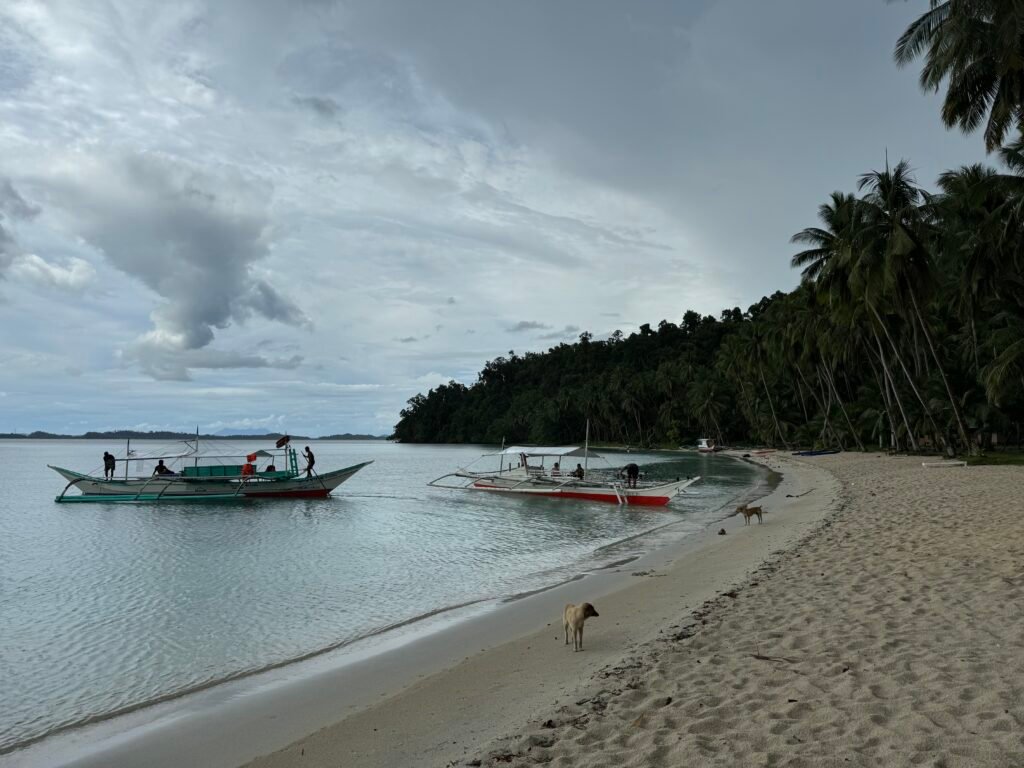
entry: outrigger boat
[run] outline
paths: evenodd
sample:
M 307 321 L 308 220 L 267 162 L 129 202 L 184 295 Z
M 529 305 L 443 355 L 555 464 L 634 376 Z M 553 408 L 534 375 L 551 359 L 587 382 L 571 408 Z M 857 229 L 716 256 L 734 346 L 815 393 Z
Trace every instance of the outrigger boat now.
M 198 434 L 194 441 L 185 441 L 185 449 L 172 455 L 136 456 L 128 446 L 125 458 L 115 458 L 115 467 L 123 465 L 123 475 L 116 479 L 108 479 L 48 465 L 69 482 L 54 501 L 61 502 L 120 502 L 197 501 L 207 502 L 255 499 L 306 498 L 326 498 L 336 488 L 372 461 L 320 474 L 303 475 L 298 466 L 298 457 L 287 436 L 278 440 L 274 451 L 259 450 L 249 454 L 200 454 Z M 166 473 L 160 475 L 154 470 L 158 463 L 166 468 Z M 74 486 L 81 494 L 66 495 Z M 137 474 L 130 476 L 132 462 Z M 116 469 L 115 474 L 122 475 L 122 470 Z M 276 468 L 279 460 L 282 469 Z
M 589 470 L 589 459 L 604 459 L 585 447 L 533 447 L 513 446 L 491 454 L 484 454 L 478 461 L 488 458 L 498 457 L 500 463 L 497 470 L 473 471 L 468 467 L 442 476 L 430 482 L 429 486 L 453 490 L 471 490 L 545 497 L 576 499 L 614 503 L 624 505 L 664 506 L 687 487 L 701 479 L 696 477 L 666 482 L 637 481 L 636 487 L 632 487 L 619 477 L 620 471 L 612 469 Z M 561 465 L 562 460 L 582 457 L 582 478 Z

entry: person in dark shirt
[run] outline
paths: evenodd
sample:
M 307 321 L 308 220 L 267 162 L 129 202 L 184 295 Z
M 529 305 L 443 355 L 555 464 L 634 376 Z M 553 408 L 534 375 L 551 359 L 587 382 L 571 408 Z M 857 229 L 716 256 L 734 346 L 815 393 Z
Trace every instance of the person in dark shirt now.
M 105 451 L 103 455 L 104 467 L 104 478 L 113 480 L 116 466 L 116 460 L 114 456 L 108 452 Z
M 164 464 L 164 460 L 160 459 L 153 472 L 154 475 L 163 475 L 170 476 L 176 474 L 171 470 Z
M 306 470 L 306 477 L 309 478 L 312 476 L 313 470 L 315 463 L 315 456 L 308 446 L 306 446 L 303 454 L 307 462 Z
M 570 474 L 579 479 L 583 479 L 585 475 L 585 471 L 581 464 L 577 463 L 577 468 Z
M 624 472 L 626 476 L 628 488 L 636 488 L 640 471 L 639 466 L 635 463 L 629 463 L 624 468 Z

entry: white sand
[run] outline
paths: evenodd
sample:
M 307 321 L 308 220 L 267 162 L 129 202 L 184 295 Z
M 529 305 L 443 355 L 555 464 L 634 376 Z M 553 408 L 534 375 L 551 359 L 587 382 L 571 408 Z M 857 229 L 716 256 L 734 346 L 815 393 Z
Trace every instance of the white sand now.
M 651 719 L 644 729 L 654 752 L 678 723 L 655 724 L 654 718 L 677 710 L 684 695 L 678 689 L 681 678 L 712 667 L 695 666 L 687 656 L 695 640 L 711 636 L 711 624 L 688 641 L 668 640 L 694 621 L 690 614 L 720 593 L 745 582 L 758 564 L 810 534 L 821 519 L 838 506 L 839 486 L 832 475 L 809 464 L 769 458 L 768 464 L 785 464 L 783 483 L 765 501 L 765 524 L 746 527 L 738 516 L 725 522 L 728 535 L 719 537 L 713 529 L 693 538 L 684 554 L 672 562 L 662 562 L 648 575 L 634 577 L 627 588 L 604 594 L 599 580 L 591 578 L 566 586 L 546 597 L 547 621 L 528 613 L 530 625 L 505 628 L 514 640 L 483 651 L 285 748 L 248 764 L 253 767 L 304 766 L 398 766 L 459 764 L 478 756 L 490 761 L 483 751 L 488 742 L 521 728 L 528 734 L 497 746 L 494 755 L 525 764 L 539 759 L 582 764 L 650 764 L 638 744 L 621 745 L 639 733 L 631 723 L 641 716 Z M 575 653 L 564 646 L 559 616 L 562 603 L 592 600 L 602 616 L 587 623 L 583 652 Z M 647 710 L 669 695 L 674 697 L 665 714 Z M 773 662 L 749 661 L 760 667 L 772 667 Z M 676 754 L 669 762 L 681 760 L 686 751 Z M 735 605 L 747 600 L 722 598 Z
M 921 459 L 846 455 L 809 460 L 832 471 L 843 483 L 845 506 L 800 546 L 779 556 L 732 596 L 719 597 L 683 624 L 682 631 L 641 647 L 622 663 L 591 681 L 574 703 L 538 712 L 525 729 L 481 753 L 484 765 L 621 766 L 878 766 L 1024 766 L 1024 590 L 1024 538 L 1020 517 L 1024 470 L 1008 467 L 922 469 Z

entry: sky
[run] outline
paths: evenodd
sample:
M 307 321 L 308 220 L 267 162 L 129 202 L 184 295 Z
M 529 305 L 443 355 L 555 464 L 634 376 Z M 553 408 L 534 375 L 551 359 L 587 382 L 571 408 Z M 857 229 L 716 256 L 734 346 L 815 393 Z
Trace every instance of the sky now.
M 985 159 L 981 137 L 946 131 L 939 120 L 939 96 L 920 92 L 916 67 L 900 71 L 892 61 L 893 43 L 928 0 L 643 0 L 518 0 L 338 0 L 106 0 L 102 2 L 6 0 L 0 6 L 0 432 L 168 429 L 389 433 L 407 399 L 453 378 L 470 385 L 486 360 L 573 341 L 585 330 L 597 338 L 680 317 L 688 309 L 711 315 L 797 285 L 789 236 L 816 221 L 817 208 L 834 189 L 854 190 L 858 175 L 905 157 L 928 187 L 944 169 Z

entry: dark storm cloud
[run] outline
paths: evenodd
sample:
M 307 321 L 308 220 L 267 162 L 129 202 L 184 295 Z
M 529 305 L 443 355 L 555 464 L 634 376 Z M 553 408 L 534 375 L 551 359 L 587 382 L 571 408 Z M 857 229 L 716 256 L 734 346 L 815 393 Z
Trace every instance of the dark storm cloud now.
M 553 327 L 547 324 L 535 321 L 521 321 L 507 328 L 508 331 L 516 333 L 534 330 L 547 330 Z
M 295 96 L 292 100 L 293 103 L 301 107 L 309 109 L 319 116 L 325 119 L 333 119 L 339 115 L 341 108 L 337 101 L 329 97 L 309 96 Z
M 144 369 L 161 377 L 178 376 L 180 366 L 167 360 L 178 352 L 200 350 L 212 342 L 216 331 L 255 315 L 297 327 L 309 323 L 301 309 L 256 273 L 257 264 L 268 255 L 267 191 L 257 182 L 237 174 L 212 175 L 181 162 L 154 154 L 139 154 L 107 159 L 84 175 L 59 178 L 53 183 L 54 191 L 74 218 L 77 232 L 105 255 L 111 265 L 143 283 L 164 301 L 152 313 L 154 328 L 127 350 L 127 358 L 137 360 Z M 228 367 L 236 359 L 239 367 L 255 367 L 253 358 L 222 356 L 211 366 L 201 355 L 181 358 L 204 362 L 199 367 Z

